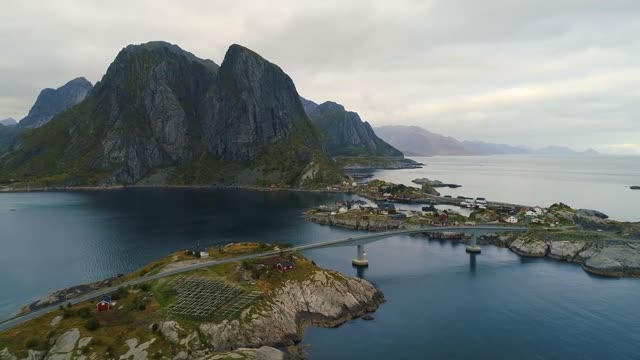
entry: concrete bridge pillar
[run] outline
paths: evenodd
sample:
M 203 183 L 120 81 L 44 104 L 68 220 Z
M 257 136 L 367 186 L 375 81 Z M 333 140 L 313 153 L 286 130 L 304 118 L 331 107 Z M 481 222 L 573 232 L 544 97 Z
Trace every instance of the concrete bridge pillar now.
M 366 253 L 364 249 L 364 245 L 357 245 L 357 258 L 352 260 L 352 264 L 356 266 L 368 266 L 368 261 Z
M 477 236 L 475 232 L 472 232 L 471 234 L 471 238 L 470 242 L 466 247 L 466 252 L 471 253 L 481 253 L 481 249 L 477 244 Z

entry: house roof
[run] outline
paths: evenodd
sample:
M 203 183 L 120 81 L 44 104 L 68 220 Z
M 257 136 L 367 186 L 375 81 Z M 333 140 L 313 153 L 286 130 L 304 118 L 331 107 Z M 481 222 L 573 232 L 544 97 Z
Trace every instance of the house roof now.
M 100 298 L 100 302 L 106 302 L 111 303 L 112 301 L 110 296 L 105 295 Z
M 283 261 L 278 264 L 284 267 L 291 267 L 295 265 L 290 261 Z

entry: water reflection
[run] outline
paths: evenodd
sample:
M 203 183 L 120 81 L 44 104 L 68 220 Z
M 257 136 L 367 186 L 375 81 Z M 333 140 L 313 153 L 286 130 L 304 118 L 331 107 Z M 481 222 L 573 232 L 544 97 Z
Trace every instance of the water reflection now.
M 365 275 L 367 271 L 368 267 L 365 267 L 352 265 L 352 267 L 356 268 L 356 276 L 361 279 L 365 279 Z
M 469 256 L 469 272 L 475 275 L 476 271 L 476 258 L 477 254 L 473 253 L 470 253 Z

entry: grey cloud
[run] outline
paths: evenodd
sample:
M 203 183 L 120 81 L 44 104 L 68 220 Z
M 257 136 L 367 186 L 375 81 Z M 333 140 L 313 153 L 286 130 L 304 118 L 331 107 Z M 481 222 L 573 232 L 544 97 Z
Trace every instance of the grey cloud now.
M 412 124 L 462 138 L 536 145 L 565 144 L 578 148 L 593 146 L 610 152 L 630 152 L 640 148 L 640 104 L 640 2 L 588 0 L 488 0 L 306 1 L 159 1 L 95 1 L 65 0 L 19 1 L 9 0 L 0 13 L 0 44 L 5 52 L 0 59 L 0 117 L 22 117 L 43 87 L 58 87 L 73 77 L 84 76 L 93 82 L 98 81 L 119 50 L 128 44 L 160 39 L 175 43 L 197 55 L 220 63 L 227 47 L 233 42 L 248 46 L 279 65 L 292 76 L 301 94 L 316 101 L 333 100 L 340 102 L 374 124 Z

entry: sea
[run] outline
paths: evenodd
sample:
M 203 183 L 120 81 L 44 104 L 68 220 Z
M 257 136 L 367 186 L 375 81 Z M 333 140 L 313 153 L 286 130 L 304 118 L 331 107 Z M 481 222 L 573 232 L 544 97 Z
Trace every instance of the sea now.
M 368 322 L 358 318 L 334 329 L 309 327 L 300 345 L 311 359 L 640 359 L 640 313 L 638 309 L 640 279 L 614 279 L 590 275 L 574 264 L 546 259 L 524 259 L 505 249 L 484 245 L 480 255 L 469 255 L 461 244 L 410 236 L 396 236 L 366 246 L 370 264 L 365 270 L 350 265 L 356 249 L 344 247 L 308 251 L 304 253 L 321 266 L 366 279 L 383 291 L 386 301 Z M 87 192 L 1 193 L 0 203 L 0 318 L 10 317 L 22 306 L 55 290 L 128 272 L 176 250 L 208 247 L 241 241 L 280 242 L 304 244 L 350 236 L 354 231 L 305 222 L 301 212 L 310 207 L 356 197 L 342 194 L 210 189 L 125 189 Z M 517 157 L 437 157 L 415 159 L 426 164 L 423 169 L 375 171 L 373 176 L 409 185 L 417 176 L 462 184 L 458 190 L 442 189 L 453 195 L 483 196 L 489 199 L 529 204 L 548 205 L 559 200 L 573 206 L 598 209 L 618 220 L 638 221 L 640 194 L 625 187 L 639 182 L 640 163 L 634 158 L 599 157 L 593 160 L 567 158 Z

